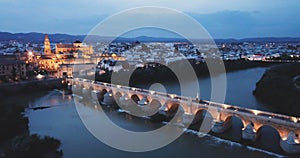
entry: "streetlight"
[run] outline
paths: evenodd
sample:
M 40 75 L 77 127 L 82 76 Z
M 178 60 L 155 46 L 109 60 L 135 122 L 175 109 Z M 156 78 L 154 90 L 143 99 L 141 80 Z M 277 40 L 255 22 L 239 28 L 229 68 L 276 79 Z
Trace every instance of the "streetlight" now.
M 29 53 L 28 51 L 28 56 L 33 56 L 33 52 L 31 50 Z

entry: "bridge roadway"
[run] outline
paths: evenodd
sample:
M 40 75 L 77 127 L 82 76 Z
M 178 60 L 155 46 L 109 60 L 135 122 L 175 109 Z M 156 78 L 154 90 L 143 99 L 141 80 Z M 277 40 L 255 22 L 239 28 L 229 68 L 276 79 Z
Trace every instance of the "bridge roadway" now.
M 144 112 L 143 115 L 150 116 L 156 113 L 160 110 L 160 112 L 167 112 L 176 109 L 177 113 L 181 116 L 181 123 L 188 124 L 195 123 L 203 118 L 203 110 L 210 114 L 214 122 L 209 130 L 211 130 L 216 133 L 222 133 L 231 126 L 231 118 L 236 117 L 240 119 L 243 124 L 242 133 L 242 137 L 243 139 L 255 141 L 259 135 L 260 129 L 264 126 L 269 126 L 274 128 L 278 133 L 280 137 L 280 145 L 285 152 L 290 153 L 300 153 L 300 118 L 296 117 L 279 114 L 241 107 L 207 101 L 200 100 L 196 98 L 181 96 L 142 89 L 94 81 L 84 79 L 76 78 L 74 79 L 66 79 L 70 86 L 72 86 L 73 93 L 88 94 L 92 96 L 92 98 L 97 99 L 101 93 L 102 94 L 104 104 L 113 104 L 115 100 L 120 107 L 125 109 L 131 106 L 141 107 Z

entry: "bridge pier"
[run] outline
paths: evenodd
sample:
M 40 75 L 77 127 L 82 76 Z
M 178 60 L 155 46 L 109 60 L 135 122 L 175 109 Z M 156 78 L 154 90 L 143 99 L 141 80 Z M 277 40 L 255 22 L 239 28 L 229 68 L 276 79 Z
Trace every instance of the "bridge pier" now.
M 231 121 L 232 120 L 228 119 L 224 121 L 214 121 L 214 126 L 213 124 L 212 131 L 215 133 L 222 133 L 231 127 Z
M 256 140 L 258 136 L 256 131 L 252 125 L 251 124 L 250 122 L 246 127 L 242 129 L 242 139 L 249 140 L 254 141 L 252 142 L 256 141 Z
M 146 97 L 144 97 L 139 101 L 138 102 L 138 106 L 143 110 L 141 111 L 147 112 L 149 110 L 149 106 L 146 105 L 148 105 L 148 101 Z
M 299 140 L 300 140 L 298 137 L 297 138 L 294 132 L 290 132 L 287 138 L 283 139 L 280 139 L 280 145 L 282 149 L 286 152 L 290 154 L 295 154 L 300 153 L 300 144 Z
M 115 103 L 112 92 L 111 91 L 107 91 L 109 92 L 105 93 L 102 104 L 107 105 L 113 105 Z
M 192 123 L 194 116 L 192 113 L 184 113 L 182 116 L 182 123 L 186 125 L 191 124 L 192 124 Z
M 124 110 L 129 107 L 132 103 L 127 94 L 124 94 L 123 96 L 119 98 L 119 103 L 122 108 L 124 108 Z

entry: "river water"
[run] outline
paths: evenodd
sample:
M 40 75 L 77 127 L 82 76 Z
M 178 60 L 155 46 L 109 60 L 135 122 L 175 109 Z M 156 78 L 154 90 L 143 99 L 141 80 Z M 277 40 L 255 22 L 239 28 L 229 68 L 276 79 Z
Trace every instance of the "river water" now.
M 90 158 L 103 157 L 168 157 L 202 157 L 206 158 L 231 157 L 247 157 L 251 158 L 256 157 L 281 157 L 284 153 L 279 146 L 279 137 L 275 130 L 267 127 L 262 129 L 262 136 L 256 143 L 242 142 L 241 137 L 241 129 L 242 124 L 239 119 L 233 117 L 233 127 L 223 134 L 219 136 L 213 136 L 213 134 L 209 134 L 204 137 L 198 137 L 195 130 L 188 130 L 172 143 L 162 148 L 153 151 L 145 152 L 126 152 L 108 146 L 103 143 L 94 137 L 83 124 L 77 112 L 74 102 L 73 97 L 69 95 L 64 95 L 57 90 L 53 90 L 29 102 L 29 107 L 52 106 L 50 108 L 39 110 L 27 110 L 26 115 L 29 119 L 29 124 L 30 132 L 39 134 L 44 136 L 48 135 L 58 139 L 62 142 L 61 148 L 66 158 L 77 158 L 86 157 Z M 251 92 L 255 89 L 255 83 L 259 80 L 266 68 L 253 68 L 244 70 L 227 73 L 227 84 L 226 103 L 246 107 L 270 111 L 267 107 L 257 101 Z M 123 128 L 135 131 L 150 131 L 164 125 L 160 123 L 154 123 L 144 118 L 132 117 L 128 114 L 113 110 L 106 110 L 106 114 L 117 124 Z M 199 79 L 201 90 L 201 98 L 210 99 L 210 77 Z M 86 112 L 84 117 L 92 117 L 95 112 L 97 108 L 96 106 L 83 106 Z M 170 83 L 165 85 L 169 92 L 178 93 L 178 87 Z M 122 140 L 122 137 L 115 135 L 116 138 Z M 184 86 L 193 85 L 188 82 Z M 128 142 L 128 145 L 135 142 Z M 115 133 L 112 130 L 111 134 Z

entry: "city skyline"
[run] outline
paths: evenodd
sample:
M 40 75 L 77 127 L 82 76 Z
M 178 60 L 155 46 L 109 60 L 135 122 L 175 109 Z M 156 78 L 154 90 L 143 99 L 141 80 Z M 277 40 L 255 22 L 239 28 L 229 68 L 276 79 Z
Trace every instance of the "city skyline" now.
M 63 33 L 75 35 L 86 35 L 93 27 L 106 18 L 123 10 L 135 7 L 150 6 L 155 6 L 172 8 L 182 12 L 194 18 L 207 29 L 213 38 L 231 38 L 266 37 L 300 37 L 300 32 L 298 31 L 300 27 L 300 21 L 299 19 L 300 13 L 297 9 L 300 3 L 299 1 L 283 1 L 277 0 L 273 1 L 267 0 L 262 2 L 258 1 L 239 2 L 235 0 L 219 1 L 196 1 L 198 2 L 187 1 L 184 3 L 177 1 L 155 1 L 144 1 L 128 0 L 112 1 L 103 0 L 99 1 L 91 0 L 73 3 L 65 0 L 59 2 L 45 1 L 38 2 L 30 0 L 21 1 L 19 0 L 9 1 L 5 0 L 0 2 L 0 8 L 5 14 L 0 14 L 0 20 L 5 21 L 0 27 L 0 31 L 16 33 L 23 32 L 59 33 Z M 149 34 L 150 32 L 145 32 Z

